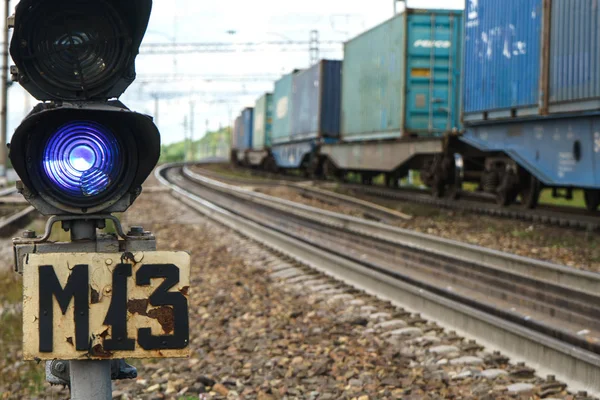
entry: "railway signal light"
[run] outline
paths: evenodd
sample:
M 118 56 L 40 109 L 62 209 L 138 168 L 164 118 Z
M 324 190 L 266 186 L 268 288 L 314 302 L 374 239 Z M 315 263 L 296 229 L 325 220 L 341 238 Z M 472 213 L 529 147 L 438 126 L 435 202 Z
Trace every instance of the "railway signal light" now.
M 13 240 L 16 268 L 24 276 L 24 358 L 28 360 L 46 360 L 46 378 L 50 383 L 69 385 L 73 399 L 112 398 L 111 379 L 133 379 L 138 373 L 124 362 L 124 358 L 177 357 L 189 356 L 188 292 L 190 263 L 189 254 L 182 252 L 157 252 L 155 236 L 139 227 L 124 232 L 119 220 L 110 214 L 126 211 L 140 194 L 142 185 L 157 164 L 160 154 L 160 134 L 151 117 L 131 111 L 118 99 L 136 78 L 135 61 L 149 21 L 153 0 L 21 0 L 16 7 L 10 52 L 15 63 L 11 70 L 13 79 L 40 101 L 15 131 L 10 146 L 9 157 L 20 179 L 19 190 L 40 213 L 50 216 L 44 236 L 39 237 L 33 232 Z M 71 242 L 57 243 L 48 241 L 56 221 L 71 232 Z M 114 222 L 116 235 L 98 235 L 96 229 L 106 227 L 106 219 Z
M 141 186 L 158 161 L 160 154 L 160 133 L 150 117 L 132 111 L 116 100 L 135 79 L 135 60 L 149 21 L 152 0 L 21 0 L 16 8 L 10 52 L 16 65 L 12 70 L 14 79 L 40 102 L 16 130 L 11 141 L 9 157 L 22 182 L 20 190 L 43 215 L 87 214 L 125 211 L 140 194 Z

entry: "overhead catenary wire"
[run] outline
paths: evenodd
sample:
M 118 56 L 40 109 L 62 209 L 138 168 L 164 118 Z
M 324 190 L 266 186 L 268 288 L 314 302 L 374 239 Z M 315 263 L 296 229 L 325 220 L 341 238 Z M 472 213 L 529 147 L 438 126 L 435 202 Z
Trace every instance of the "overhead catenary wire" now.
M 288 52 L 306 52 L 306 49 L 311 45 L 311 41 L 295 41 L 289 40 L 287 41 L 249 42 L 217 42 L 165 43 L 148 43 L 141 46 L 140 55 L 160 55 L 183 54 L 206 53 L 226 53 L 249 52 L 267 51 Z M 343 41 L 335 40 L 324 40 L 318 42 L 322 46 L 326 46 L 320 48 L 319 51 L 325 53 L 329 53 L 342 50 Z

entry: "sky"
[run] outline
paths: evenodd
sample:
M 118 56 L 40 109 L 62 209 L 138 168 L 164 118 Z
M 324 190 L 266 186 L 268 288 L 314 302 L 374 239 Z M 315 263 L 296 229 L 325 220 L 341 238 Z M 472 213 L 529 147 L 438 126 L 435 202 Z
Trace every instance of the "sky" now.
M 266 46 L 259 43 L 279 41 L 308 41 L 312 30 L 318 30 L 320 41 L 334 41 L 333 45 L 321 44 L 320 58 L 343 59 L 343 42 L 393 17 L 393 0 L 350 1 L 346 0 L 305 0 L 301 1 L 261 0 L 232 0 L 225 2 L 189 0 L 154 0 L 151 19 L 143 44 L 162 43 L 258 43 L 254 48 L 260 51 L 246 52 L 163 55 L 139 54 L 136 63 L 138 78 L 120 99 L 130 108 L 155 117 L 164 145 L 184 140 L 193 119 L 193 137 L 201 138 L 207 130 L 215 130 L 230 123 L 244 107 L 253 107 L 257 98 L 263 93 L 273 91 L 274 80 L 296 68 L 307 68 L 310 63 L 308 47 L 293 46 L 294 51 L 280 51 L 281 47 Z M 36 102 L 18 85 L 12 85 L 9 94 L 9 137 Z M 408 0 L 408 8 L 441 8 L 464 9 L 464 0 Z M 159 96 L 157 116 L 155 98 Z M 12 0 L 11 9 L 17 3 Z

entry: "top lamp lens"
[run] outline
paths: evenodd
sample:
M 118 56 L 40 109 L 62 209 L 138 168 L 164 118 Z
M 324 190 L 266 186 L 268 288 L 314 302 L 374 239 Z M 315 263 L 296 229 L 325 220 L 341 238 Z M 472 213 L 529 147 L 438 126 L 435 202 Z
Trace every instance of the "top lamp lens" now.
M 131 38 L 121 15 L 106 1 L 57 0 L 40 2 L 28 20 L 30 28 L 26 39 L 22 41 L 20 51 L 23 56 L 23 61 L 28 67 L 26 72 L 45 92 L 62 98 L 89 99 L 110 87 L 123 76 L 124 69 L 130 57 Z

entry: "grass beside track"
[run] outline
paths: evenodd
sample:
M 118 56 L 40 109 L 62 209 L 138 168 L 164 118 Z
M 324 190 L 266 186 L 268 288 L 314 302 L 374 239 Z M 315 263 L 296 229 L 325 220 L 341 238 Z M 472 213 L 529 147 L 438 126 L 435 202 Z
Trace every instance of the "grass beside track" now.
M 22 280 L 20 276 L 8 271 L 0 274 L 0 303 L 2 310 L 0 314 L 0 349 L 2 355 L 0 359 L 0 381 L 4 387 L 17 386 L 21 388 L 27 388 L 31 394 L 37 394 L 43 390 L 45 383 L 45 373 L 43 365 L 32 362 L 25 362 L 19 361 L 22 357 L 22 314 L 20 306 L 22 299 Z M 0 399 L 7 399 L 12 398 L 10 392 L 0 393 Z

